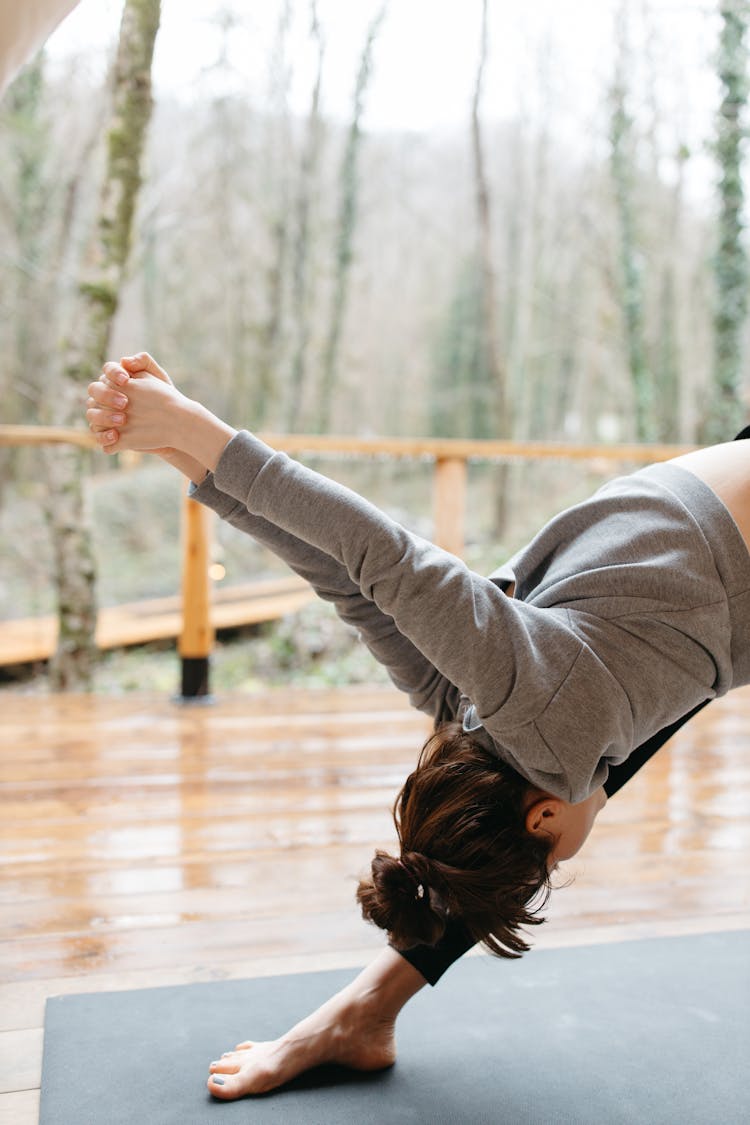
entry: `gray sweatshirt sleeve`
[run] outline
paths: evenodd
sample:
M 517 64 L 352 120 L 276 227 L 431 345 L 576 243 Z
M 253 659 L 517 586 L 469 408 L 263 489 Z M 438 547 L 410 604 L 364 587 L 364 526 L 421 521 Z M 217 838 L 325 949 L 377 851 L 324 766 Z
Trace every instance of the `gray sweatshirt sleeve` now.
M 335 560 L 344 570 L 352 587 L 395 623 L 395 627 L 445 680 L 471 699 L 489 732 L 499 739 L 508 722 L 514 727 L 532 722 L 541 714 L 576 662 L 582 645 L 570 627 L 566 610 L 541 609 L 508 599 L 496 583 L 469 570 L 459 559 L 410 533 L 360 496 L 278 453 L 250 434 L 242 431 L 226 446 L 215 472 L 216 488 L 238 501 L 249 514 L 261 518 Z
M 392 617 L 379 609 L 374 602 L 363 596 L 359 587 L 350 577 L 340 561 L 262 517 L 251 513 L 245 504 L 218 489 L 212 473 L 198 485 L 191 484 L 189 492 L 192 498 L 213 510 L 224 520 L 249 535 L 271 551 L 310 584 L 320 598 L 331 603 L 342 621 L 356 630 L 377 661 L 385 667 L 397 688 L 409 694 L 412 705 L 439 720 L 455 716 L 460 697 L 457 689 L 444 678 L 430 662 L 398 629 Z

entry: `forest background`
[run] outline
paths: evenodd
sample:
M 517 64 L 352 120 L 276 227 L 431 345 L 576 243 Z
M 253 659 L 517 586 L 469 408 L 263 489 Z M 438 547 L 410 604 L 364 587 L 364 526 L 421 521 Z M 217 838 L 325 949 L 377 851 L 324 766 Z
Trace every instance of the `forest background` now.
M 655 0 L 513 4 L 496 1 L 344 4 L 335 0 L 279 0 L 269 3 L 85 0 L 0 101 L 0 410 L 3 423 L 81 422 L 85 385 L 97 366 L 75 340 L 99 334 L 110 357 L 146 348 L 163 362 L 181 387 L 236 425 L 255 430 L 587 441 L 700 441 L 730 437 L 746 418 L 747 279 L 743 182 L 747 91 L 747 3 Z M 78 652 L 88 606 L 177 590 L 180 483 L 152 458 L 128 469 L 89 455 L 0 447 L 0 620 L 61 609 Z M 590 490 L 600 471 L 534 467 L 511 474 L 486 464 L 472 471 L 468 562 L 492 568 L 556 509 Z M 374 668 L 332 624 L 325 610 L 314 609 L 261 635 L 252 654 L 224 656 L 228 687 L 294 674 L 332 679 L 372 678 Z M 415 529 L 429 535 L 429 474 L 426 466 L 311 462 L 368 493 Z M 171 676 L 167 653 L 144 662 L 66 665 L 62 653 L 56 686 L 129 687 Z M 149 93 L 140 106 L 142 141 L 134 141 L 127 173 L 113 161 L 118 81 Z M 222 528 L 213 550 L 228 582 L 274 569 L 272 561 Z M 132 191 L 132 215 L 117 258 L 103 236 L 114 182 Z M 126 32 L 151 37 L 151 50 L 122 42 Z M 135 62 L 128 80 L 117 67 L 123 52 Z M 496 495 L 510 496 L 501 519 Z

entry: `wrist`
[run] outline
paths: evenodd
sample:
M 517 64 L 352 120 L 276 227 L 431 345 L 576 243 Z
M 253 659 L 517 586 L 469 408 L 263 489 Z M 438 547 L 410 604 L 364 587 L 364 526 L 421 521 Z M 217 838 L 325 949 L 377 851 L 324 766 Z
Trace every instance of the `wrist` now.
M 160 458 L 181 473 L 196 485 L 200 484 L 208 474 L 208 470 L 193 457 L 178 450 L 170 448 L 159 451 Z
M 190 457 L 205 470 L 214 471 L 226 446 L 238 432 L 213 414 L 197 401 L 184 398 L 174 416 L 171 428 L 173 430 L 171 444 L 181 453 Z

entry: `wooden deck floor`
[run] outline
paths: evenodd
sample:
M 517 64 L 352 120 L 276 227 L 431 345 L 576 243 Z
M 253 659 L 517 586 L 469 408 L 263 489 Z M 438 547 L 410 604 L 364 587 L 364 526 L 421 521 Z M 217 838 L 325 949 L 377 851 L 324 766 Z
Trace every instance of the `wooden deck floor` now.
M 393 842 L 389 808 L 400 782 L 413 764 L 427 724 L 392 690 L 375 688 L 226 698 L 213 707 L 181 707 L 159 697 L 68 697 L 0 696 L 0 1125 L 32 1125 L 38 1117 L 44 999 L 49 995 L 361 965 L 383 944 L 379 933 L 359 920 L 353 897 L 356 874 L 367 866 L 373 847 Z M 585 850 L 568 865 L 573 884 L 552 897 L 549 925 L 534 933 L 537 947 L 750 927 L 750 691 L 744 690 L 714 704 L 692 722 L 604 811 Z M 497 972 L 513 972 L 512 964 L 498 964 Z

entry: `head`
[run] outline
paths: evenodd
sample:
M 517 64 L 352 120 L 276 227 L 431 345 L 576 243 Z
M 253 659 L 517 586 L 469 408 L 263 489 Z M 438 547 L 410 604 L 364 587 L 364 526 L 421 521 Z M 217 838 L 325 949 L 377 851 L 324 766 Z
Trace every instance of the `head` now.
M 443 934 L 448 916 L 458 917 L 491 952 L 504 957 L 518 957 L 529 948 L 519 929 L 542 923 L 541 913 L 551 890 L 550 876 L 557 862 L 574 854 L 584 841 L 605 798 L 601 790 L 577 806 L 537 790 L 455 721 L 442 725 L 426 743 L 414 772 L 408 777 L 395 803 L 394 816 L 402 853 L 398 858 L 378 850 L 371 865 L 371 877 L 360 882 L 357 895 L 364 916 L 387 931 L 396 949 L 436 943 Z

